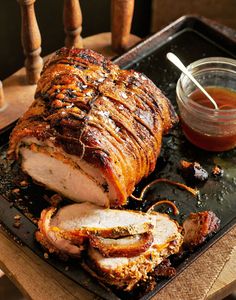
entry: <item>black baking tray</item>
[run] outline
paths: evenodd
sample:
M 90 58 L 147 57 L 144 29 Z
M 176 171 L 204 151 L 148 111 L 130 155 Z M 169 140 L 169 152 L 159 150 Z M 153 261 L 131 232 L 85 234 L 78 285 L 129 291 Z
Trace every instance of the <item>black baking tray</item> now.
M 185 182 L 178 170 L 178 166 L 180 159 L 200 162 L 210 175 L 208 180 L 205 184 L 197 185 L 201 193 L 200 197 L 195 198 L 191 195 L 166 184 L 160 184 L 149 191 L 144 202 L 138 206 L 131 201 L 128 208 L 145 210 L 154 200 L 167 198 L 175 202 L 181 212 L 177 219 L 180 223 L 191 212 L 206 210 L 213 210 L 221 220 L 221 227 L 218 233 L 211 237 L 200 247 L 191 253 L 186 253 L 181 257 L 172 257 L 172 263 L 177 268 L 177 275 L 214 243 L 218 239 L 224 235 L 236 222 L 236 150 L 220 153 L 210 153 L 199 149 L 190 144 L 183 136 L 180 128 L 177 127 L 164 137 L 162 150 L 155 171 L 138 185 L 135 192 L 137 196 L 142 187 L 156 178 L 162 177 L 178 181 Z M 145 74 L 154 81 L 157 85 L 172 102 L 176 108 L 175 93 L 175 88 L 180 72 L 167 61 L 165 56 L 167 52 L 171 51 L 177 54 L 186 65 L 198 59 L 211 56 L 236 57 L 236 35 L 233 30 L 206 19 L 194 16 L 185 16 L 170 25 L 142 42 L 125 54 L 114 60 L 123 68 L 132 68 Z M 36 229 L 35 221 L 39 216 L 41 210 L 49 205 L 46 199 L 54 193 L 46 190 L 30 181 L 29 186 L 25 187 L 21 184 L 22 180 L 27 179 L 20 171 L 16 163 L 9 165 L 6 159 L 6 153 L 9 135 L 14 124 L 0 131 L 0 221 L 9 233 L 31 249 L 39 256 L 44 258 L 44 253 L 33 237 Z M 50 255 L 46 261 L 78 284 L 104 299 L 149 299 L 172 279 L 158 280 L 156 286 L 152 291 L 148 292 L 141 288 L 131 293 L 122 293 L 108 288 L 100 284 L 86 273 L 76 261 L 68 261 L 64 262 Z M 224 174 L 222 178 L 214 178 L 211 174 L 211 168 L 217 164 L 224 168 Z M 17 229 L 14 219 L 15 215 L 21 215 L 21 226 Z M 161 211 L 172 214 L 167 207 L 161 207 Z M 12 192 L 17 188 L 21 191 L 18 193 Z M 64 203 L 69 203 L 66 199 Z

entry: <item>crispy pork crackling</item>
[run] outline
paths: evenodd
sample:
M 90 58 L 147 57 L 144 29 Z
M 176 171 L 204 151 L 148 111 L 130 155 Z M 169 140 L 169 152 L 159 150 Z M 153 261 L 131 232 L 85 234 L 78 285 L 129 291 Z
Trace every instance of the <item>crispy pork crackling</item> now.
M 167 133 L 176 121 L 177 117 L 169 101 L 153 83 L 144 75 L 132 70 L 122 70 L 116 65 L 99 54 L 91 50 L 62 48 L 46 62 L 38 83 L 34 101 L 28 110 L 19 121 L 12 134 L 10 140 L 9 157 L 20 160 L 23 171 L 27 173 L 36 181 L 77 202 L 88 201 L 101 206 L 112 207 L 118 207 L 126 204 L 127 198 L 133 191 L 135 186 L 142 178 L 147 176 L 154 170 L 157 158 L 160 152 L 163 134 Z

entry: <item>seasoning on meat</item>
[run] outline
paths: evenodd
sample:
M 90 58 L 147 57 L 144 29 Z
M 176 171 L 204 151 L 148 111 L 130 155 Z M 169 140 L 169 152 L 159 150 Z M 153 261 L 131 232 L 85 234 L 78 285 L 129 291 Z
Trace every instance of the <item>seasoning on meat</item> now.
M 96 235 L 105 238 L 117 238 L 144 233 L 149 231 L 154 227 L 154 223 L 149 214 L 143 213 L 138 211 L 134 211 L 113 209 L 105 209 L 90 203 L 82 203 L 78 204 L 74 204 L 65 206 L 58 211 L 54 217 L 55 210 L 57 209 L 53 208 L 46 209 L 42 211 L 39 226 L 41 232 L 46 233 L 50 231 L 56 233 L 60 238 L 65 237 L 72 240 L 82 239 L 91 235 Z

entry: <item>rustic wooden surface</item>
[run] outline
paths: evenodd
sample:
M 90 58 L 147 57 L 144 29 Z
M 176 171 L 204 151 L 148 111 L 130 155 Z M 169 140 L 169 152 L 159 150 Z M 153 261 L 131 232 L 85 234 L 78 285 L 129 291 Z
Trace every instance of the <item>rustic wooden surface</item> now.
M 107 33 L 102 33 L 98 34 L 88 37 L 83 40 L 84 44 L 84 48 L 87 48 L 92 49 L 102 54 L 106 57 L 110 58 L 110 59 L 118 55 L 118 52 L 114 51 L 111 45 L 112 36 L 110 32 L 105 32 Z M 127 49 L 131 48 L 133 46 L 142 40 L 138 37 L 134 35 L 130 34 L 128 38 L 128 41 L 126 45 Z
M 34 96 L 36 85 L 32 85 L 28 84 L 25 75 L 25 68 L 21 68 L 21 69 L 3 81 L 3 88 L 6 104 L 6 108 L 0 112 L 0 130 L 14 121 L 20 117 L 26 110 L 32 102 L 34 98 Z
M 236 226 L 229 233 L 213 246 L 161 291 L 157 296 L 153 297 L 153 300 L 161 300 L 176 299 L 183 300 L 187 299 L 196 300 L 201 300 L 206 299 L 213 300 L 221 299 L 233 292 L 236 287 Z M 42 300 L 47 299 L 54 300 L 65 299 L 98 300 L 99 298 L 82 288 L 53 268 L 45 261 L 38 257 L 26 247 L 18 244 L 0 228 L 0 243 L 1 247 L 0 256 L 0 267 L 5 273 L 16 285 L 27 298 L 37 300 Z
M 227 297 L 227 296 L 231 291 L 234 292 L 236 291 L 236 247 L 234 247 L 228 261 L 225 264 L 216 281 L 213 285 L 211 289 L 208 294 L 209 299 L 213 300 L 222 299 L 222 297 Z M 228 279 L 232 279 L 232 281 L 230 280 Z
M 4 272 L 15 284 L 27 298 L 37 300 L 43 300 L 47 299 L 54 300 L 70 300 L 75 299 L 88 300 L 95 299 L 94 295 L 88 292 L 55 270 L 26 247 L 20 245 L 13 241 L 4 231 L 0 230 L 0 243 L 1 247 L 0 256 L 0 267 Z

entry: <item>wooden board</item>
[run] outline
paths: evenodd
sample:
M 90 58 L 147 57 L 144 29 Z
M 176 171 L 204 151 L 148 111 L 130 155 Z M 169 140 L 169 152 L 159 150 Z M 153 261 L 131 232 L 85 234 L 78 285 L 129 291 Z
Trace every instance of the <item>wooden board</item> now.
M 26 83 L 25 72 L 25 68 L 21 68 L 21 69 L 3 81 L 3 87 L 4 91 L 5 99 L 7 103 L 7 107 L 2 111 L 0 113 L 0 129 L 1 129 L 8 125 L 20 117 L 26 110 L 32 102 L 34 98 L 35 88 L 36 90 L 36 85 L 29 85 Z
M 48 299 L 53 300 L 64 299 L 68 300 L 73 299 L 82 299 L 90 300 L 95 298 L 92 294 L 80 287 L 75 283 L 64 276 L 37 256 L 26 247 L 18 244 L 2 230 L 0 230 L 0 243 L 1 247 L 0 256 L 0 267 L 5 273 L 21 291 L 27 298 L 38 300 L 43 300 Z
M 228 261 L 227 260 L 222 270 L 207 295 L 210 300 L 214 300 L 221 299 L 226 297 L 230 294 L 228 293 L 233 293 L 236 289 L 236 246 L 234 246 Z

